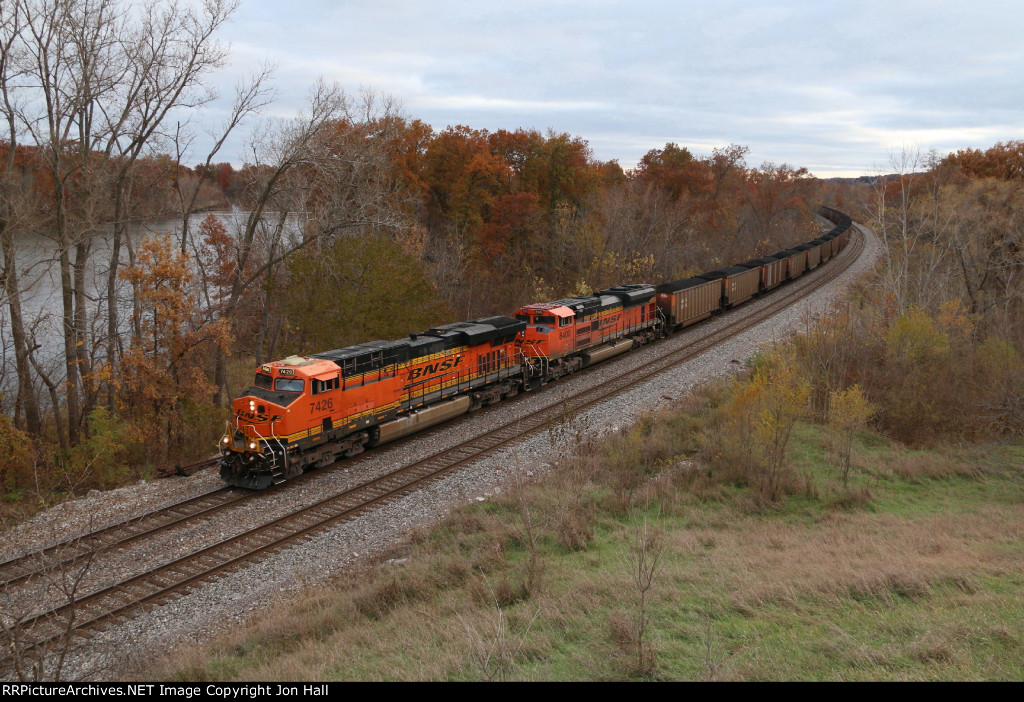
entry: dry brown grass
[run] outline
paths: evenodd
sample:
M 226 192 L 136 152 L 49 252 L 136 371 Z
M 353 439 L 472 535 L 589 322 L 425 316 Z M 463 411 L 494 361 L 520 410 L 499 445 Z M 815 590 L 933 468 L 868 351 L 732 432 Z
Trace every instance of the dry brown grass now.
M 1020 552 L 993 547 L 1001 543 L 1012 543 L 1024 536 L 1024 509 L 1019 506 L 994 507 L 983 514 L 936 515 L 909 519 L 884 514 L 834 513 L 811 527 L 762 520 L 736 513 L 730 529 L 691 529 L 682 536 L 680 547 L 695 552 L 694 541 L 714 543 L 710 558 L 729 583 L 730 601 L 735 608 L 746 611 L 770 603 L 794 604 L 799 598 L 808 596 L 838 598 L 927 598 L 937 585 L 970 591 L 976 573 L 1023 566 Z
M 947 479 L 953 477 L 975 477 L 983 471 L 980 467 L 966 463 L 952 455 L 942 452 L 925 454 L 917 453 L 901 454 L 888 465 L 894 474 L 904 479 L 912 481 L 920 481 L 926 479 Z

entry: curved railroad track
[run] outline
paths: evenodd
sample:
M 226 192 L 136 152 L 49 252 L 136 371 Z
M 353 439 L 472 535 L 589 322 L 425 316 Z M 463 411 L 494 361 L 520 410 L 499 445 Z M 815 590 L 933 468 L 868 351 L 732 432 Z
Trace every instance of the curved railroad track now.
M 604 401 L 743 332 L 817 290 L 851 266 L 865 246 L 862 233 L 827 265 L 765 298 L 767 304 L 744 315 L 740 309 L 734 321 L 680 349 L 673 350 L 643 366 L 621 372 L 609 382 L 582 391 L 417 462 L 318 501 L 279 518 L 155 568 L 80 597 L 73 602 L 32 615 L 16 623 L 22 651 L 44 648 L 132 615 L 148 605 L 159 604 L 213 578 L 262 559 L 339 522 L 350 520 L 382 503 L 405 496 L 463 466 L 588 407 Z M 253 493 L 224 488 L 82 537 L 83 546 L 64 562 L 76 562 L 89 557 L 90 549 L 109 549 L 202 518 L 251 497 L 271 492 Z M 8 580 L 13 585 L 31 577 L 31 573 Z M 4 569 L 17 562 L 11 561 L 0 565 Z M 342 463 L 351 467 L 351 459 Z

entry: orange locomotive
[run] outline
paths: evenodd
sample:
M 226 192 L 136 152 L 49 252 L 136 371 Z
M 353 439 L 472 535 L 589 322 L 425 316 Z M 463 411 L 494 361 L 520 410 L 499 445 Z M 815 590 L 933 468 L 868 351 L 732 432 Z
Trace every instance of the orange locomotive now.
M 262 365 L 256 371 L 254 385 L 233 402 L 233 424 L 221 440 L 220 476 L 230 484 L 259 490 L 296 476 L 309 469 L 325 465 L 532 388 L 659 337 L 665 323 L 654 301 L 654 287 L 647 285 L 628 285 L 601 291 L 596 295 L 522 307 L 514 318 L 494 317 L 442 326 L 398 341 L 376 341 L 308 356 L 295 356 Z
M 631 284 L 600 291 L 591 297 L 575 297 L 548 303 L 533 304 L 520 308 L 514 317 L 528 325 L 519 342 L 528 376 L 536 384 L 557 378 L 647 343 L 661 336 L 666 322 L 655 302 L 655 287 L 644 284 Z
M 233 425 L 221 440 L 220 476 L 228 483 L 259 490 L 301 474 L 305 470 L 360 453 L 366 447 L 383 443 L 517 393 L 523 385 L 523 370 L 516 344 L 527 325 L 504 316 L 442 326 L 398 341 L 376 341 L 308 356 L 294 356 L 260 366 L 256 371 L 254 385 L 233 402 Z

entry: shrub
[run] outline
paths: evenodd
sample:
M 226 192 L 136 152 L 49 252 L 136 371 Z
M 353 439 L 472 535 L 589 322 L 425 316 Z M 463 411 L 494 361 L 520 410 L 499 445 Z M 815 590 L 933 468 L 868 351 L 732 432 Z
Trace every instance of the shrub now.
M 0 414 L 0 487 L 5 492 L 12 492 L 25 489 L 32 486 L 35 451 L 31 438 L 27 434 L 16 427 L 7 415 Z

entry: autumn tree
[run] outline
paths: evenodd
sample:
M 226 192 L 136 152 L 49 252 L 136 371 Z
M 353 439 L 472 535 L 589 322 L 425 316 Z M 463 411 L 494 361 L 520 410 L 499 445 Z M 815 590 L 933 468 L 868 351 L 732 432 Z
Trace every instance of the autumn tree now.
M 709 173 L 687 148 L 681 147 L 671 141 L 662 149 L 652 149 L 643 156 L 637 166 L 637 178 L 650 183 L 668 192 L 673 200 L 678 200 L 685 195 L 689 198 L 699 197 L 701 193 L 710 184 Z
M 777 357 L 769 357 L 769 361 L 757 369 L 751 381 L 758 396 L 754 433 L 757 450 L 760 456 L 759 494 L 761 498 L 771 502 L 781 497 L 784 477 L 788 469 L 788 447 L 792 431 L 797 421 L 804 416 L 811 388 L 800 376 L 790 360 Z
M 153 430 L 161 456 L 183 441 L 183 408 L 187 403 L 204 404 L 212 394 L 213 386 L 208 377 L 209 359 L 213 352 L 227 353 L 230 347 L 230 326 L 226 319 L 210 320 L 204 312 L 192 287 L 193 277 L 189 254 L 181 254 L 169 237 L 149 237 L 140 244 L 135 264 L 124 269 L 122 275 L 137 288 L 142 311 L 141 334 L 126 353 L 124 360 L 122 401 L 129 412 L 147 430 Z
M 0 413 L 0 491 L 5 493 L 30 486 L 32 477 L 30 470 L 32 466 L 35 450 L 30 436 L 16 427 L 8 416 Z
M 793 211 L 805 213 L 803 232 L 812 232 L 805 224 L 811 220 L 805 187 L 810 179 L 810 172 L 805 168 L 796 168 L 784 163 L 763 162 L 760 167 L 749 172 L 748 179 L 746 203 L 749 209 L 751 218 L 751 237 L 741 243 L 744 249 L 754 254 L 768 253 L 781 236 L 792 236 L 792 222 L 786 215 Z M 740 253 L 734 252 L 733 258 Z
M 942 192 L 950 254 L 949 279 L 960 283 L 950 294 L 963 299 L 971 313 L 977 314 L 995 329 L 1010 330 L 1024 321 L 1024 188 L 1020 182 L 1009 182 L 987 178 L 973 180 L 967 184 L 946 186 Z
M 969 178 L 989 178 L 1008 181 L 1024 181 L 1024 140 L 1013 140 L 1005 142 L 999 142 L 984 151 L 968 148 L 950 154 L 943 159 L 942 165 L 953 167 Z
M 840 462 L 840 471 L 844 488 L 848 486 L 853 439 L 855 432 L 864 429 L 874 413 L 874 409 L 862 392 L 858 384 L 849 387 L 832 391 L 829 396 L 829 424 L 838 439 Z
M 698 222 L 692 209 L 685 204 L 674 201 L 668 191 L 634 178 L 622 186 L 605 192 L 600 202 L 601 240 L 594 253 L 599 260 L 611 258 L 616 261 L 631 261 L 650 256 L 654 258 L 654 275 L 663 280 L 671 280 L 696 272 L 699 267 L 706 271 L 714 267 L 710 262 Z M 612 275 L 620 272 L 612 269 Z
M 494 197 L 505 190 L 509 175 L 507 164 L 492 152 L 486 132 L 460 125 L 448 128 L 435 136 L 427 149 L 424 159 L 424 178 L 429 194 L 428 211 L 433 220 L 446 222 L 457 232 L 475 233 L 484 222 L 484 211 Z

